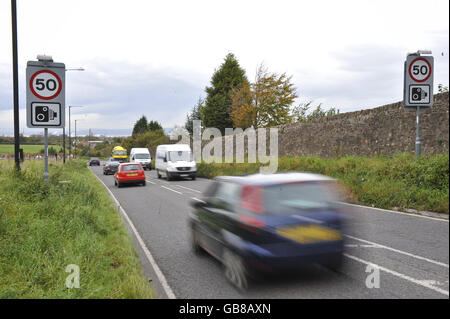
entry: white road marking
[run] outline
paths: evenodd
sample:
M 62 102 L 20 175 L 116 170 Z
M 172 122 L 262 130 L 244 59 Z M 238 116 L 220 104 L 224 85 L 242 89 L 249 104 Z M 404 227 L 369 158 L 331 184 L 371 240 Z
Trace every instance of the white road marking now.
M 191 197 L 191 199 L 195 200 L 202 203 L 206 203 L 206 202 L 195 197 Z
M 156 184 L 155 183 L 149 180 L 146 181 L 150 183 L 152 184 Z
M 179 185 L 174 185 L 188 190 L 190 190 L 196 192 L 201 193 L 201 191 L 187 187 L 186 187 Z
M 176 299 L 176 297 L 168 283 L 164 275 L 158 266 L 155 260 L 142 239 L 131 220 L 111 191 L 99 177 L 94 173 L 93 173 L 104 186 L 109 193 L 111 197 L 114 201 L 129 225 L 136 237 L 138 242 L 145 254 L 145 255 L 152 266 L 166 294 L 169 299 Z
M 167 189 L 171 191 L 182 195 L 183 193 L 180 192 L 164 186 L 160 186 L 163 188 Z
M 346 244 L 345 246 L 347 247 L 356 248 L 360 247 L 365 248 L 382 248 L 382 247 L 375 245 L 367 245 L 361 244 L 363 245 L 359 244 L 361 245 L 355 244 Z
M 352 239 L 367 243 L 368 244 L 373 245 L 392 251 L 418 259 L 422 260 L 441 266 L 448 268 L 450 268 L 448 264 L 430 259 L 420 256 L 410 253 L 396 249 L 383 245 L 377 243 L 362 239 L 352 236 L 343 234 L 345 235 L 344 236 Z
M 449 220 L 445 219 L 438 218 L 416 214 L 407 213 L 396 211 L 384 209 L 373 207 L 365 206 L 361 205 L 353 204 L 342 202 L 339 203 L 342 204 L 351 206 L 364 208 L 376 210 L 383 212 L 399 214 L 409 216 L 415 217 L 419 217 L 433 220 L 445 222 L 449 223 Z
M 367 261 L 364 260 L 354 256 L 344 253 L 344 256 L 359 262 L 367 265 L 371 265 L 376 267 L 380 270 L 398 277 L 416 284 L 430 289 L 447 296 L 449 296 L 449 292 L 440 288 L 432 286 L 427 280 L 418 280 L 403 274 L 394 271 L 378 265 L 374 263 Z

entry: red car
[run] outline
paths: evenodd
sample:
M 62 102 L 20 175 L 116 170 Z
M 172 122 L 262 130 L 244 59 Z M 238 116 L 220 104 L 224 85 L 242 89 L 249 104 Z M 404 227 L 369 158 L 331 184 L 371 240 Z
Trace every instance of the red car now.
M 121 187 L 124 184 L 132 183 L 137 184 L 142 184 L 144 187 L 146 184 L 145 173 L 141 164 L 137 163 L 122 163 L 114 175 L 115 186 Z

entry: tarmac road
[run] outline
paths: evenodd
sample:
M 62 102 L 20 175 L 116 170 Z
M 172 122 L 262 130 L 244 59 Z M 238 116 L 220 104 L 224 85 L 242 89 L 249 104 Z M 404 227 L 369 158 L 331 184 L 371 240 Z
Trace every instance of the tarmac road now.
M 112 193 L 128 216 L 142 242 L 135 238 L 135 242 L 146 274 L 152 278 L 152 284 L 160 298 L 172 297 L 193 299 L 198 298 L 298 298 L 302 299 L 320 298 L 449 298 L 449 227 L 448 220 L 411 215 L 370 208 L 346 205 L 349 211 L 349 225 L 345 231 L 346 249 L 345 266 L 341 272 L 336 273 L 317 265 L 312 265 L 302 270 L 298 275 L 276 279 L 272 278 L 253 282 L 247 292 L 242 293 L 238 291 L 226 281 L 220 263 L 208 255 L 198 257 L 191 252 L 187 220 L 191 202 L 201 198 L 201 193 L 207 189 L 210 181 L 206 179 L 198 178 L 194 181 L 187 179 L 168 181 L 164 179 L 157 179 L 155 171 L 146 171 L 147 186 L 127 186 L 120 188 L 115 187 L 113 176 L 103 176 L 101 166 L 90 168 Z M 365 282 L 374 282 L 372 277 L 379 270 L 379 288 L 368 288 Z

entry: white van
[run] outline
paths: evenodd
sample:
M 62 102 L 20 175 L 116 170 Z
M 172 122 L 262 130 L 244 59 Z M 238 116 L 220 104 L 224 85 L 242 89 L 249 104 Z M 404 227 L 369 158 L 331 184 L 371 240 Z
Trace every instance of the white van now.
M 130 162 L 140 163 L 144 169 L 144 170 L 147 169 L 151 170 L 151 156 L 149 150 L 146 148 L 132 148 L 130 152 Z
M 197 171 L 196 166 L 190 146 L 186 144 L 171 144 L 167 145 L 159 145 L 156 150 L 155 163 L 155 168 L 159 179 L 163 175 L 169 180 L 175 177 L 189 177 L 195 180 Z

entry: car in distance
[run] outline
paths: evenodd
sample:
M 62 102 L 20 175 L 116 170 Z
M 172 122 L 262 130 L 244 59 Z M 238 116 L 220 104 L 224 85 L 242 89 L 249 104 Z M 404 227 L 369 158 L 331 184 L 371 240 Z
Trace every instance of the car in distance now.
M 89 161 L 89 166 L 95 166 L 93 165 L 100 166 L 100 161 L 99 159 L 95 157 L 91 157 Z
M 276 174 L 256 174 L 244 176 L 223 176 L 215 179 L 204 195 L 204 199 L 192 202 L 193 210 L 189 215 L 189 223 L 193 250 L 197 253 L 207 252 L 223 263 L 226 278 L 241 291 L 246 289 L 249 277 L 265 274 L 275 275 L 287 272 L 298 270 L 300 265 L 310 263 L 318 263 L 335 270 L 341 267 L 344 248 L 342 233 L 343 213 L 336 206 L 337 196 L 335 191 L 336 181 L 329 177 L 307 173 L 278 173 Z
M 155 163 L 155 168 L 157 173 L 157 177 L 160 178 L 163 174 L 168 181 L 169 181 L 176 177 L 189 177 L 193 180 L 196 180 L 197 169 L 190 146 L 186 144 L 171 144 L 167 145 L 159 145 L 156 150 Z
M 146 185 L 145 173 L 140 163 L 123 163 L 119 165 L 117 172 L 115 172 L 114 177 L 115 185 L 119 187 L 125 184 L 140 184 L 144 186 Z
M 103 174 L 105 175 L 109 175 L 113 174 L 117 171 L 120 164 L 117 160 L 111 157 L 104 165 L 103 170 Z
M 149 151 L 148 148 L 132 148 L 130 152 L 130 162 L 134 162 L 139 163 L 143 166 L 144 170 L 147 169 L 151 170 L 151 156 Z

